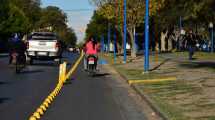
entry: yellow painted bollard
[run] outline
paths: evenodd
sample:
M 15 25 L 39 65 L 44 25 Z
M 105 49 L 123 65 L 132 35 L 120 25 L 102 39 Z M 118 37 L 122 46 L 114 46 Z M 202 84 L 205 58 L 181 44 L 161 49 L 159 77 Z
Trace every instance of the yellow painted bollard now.
M 40 119 L 40 114 L 37 112 L 36 112 L 32 115 L 38 119 Z
M 41 105 L 40 108 L 44 111 L 48 110 L 47 109 L 45 105 Z
M 62 76 L 63 70 L 62 72 L 63 64 L 60 64 L 59 71 L 59 83 L 63 82 L 62 81 Z
M 58 90 L 54 91 L 54 97 L 58 96 L 57 95 L 57 91 Z
M 58 85 L 56 88 L 56 90 L 60 90 L 61 89 L 61 85 Z
M 51 104 L 51 100 L 48 98 L 44 101 L 47 102 L 49 104 Z
M 53 99 L 54 101 L 55 96 L 55 92 L 53 91 L 50 95 Z
M 48 99 L 50 99 L 50 101 L 53 101 L 53 97 L 50 95 L 49 94 Z
M 31 120 L 37 120 L 36 117 L 32 116 L 28 119 Z
M 46 102 L 44 102 L 43 104 L 47 109 L 49 106 L 50 105 Z
M 38 107 L 37 112 L 41 115 L 43 115 L 44 114 L 43 109 L 39 108 Z
M 68 63 L 64 62 L 62 68 L 62 80 L 64 84 L 66 81 L 66 68 L 67 64 Z

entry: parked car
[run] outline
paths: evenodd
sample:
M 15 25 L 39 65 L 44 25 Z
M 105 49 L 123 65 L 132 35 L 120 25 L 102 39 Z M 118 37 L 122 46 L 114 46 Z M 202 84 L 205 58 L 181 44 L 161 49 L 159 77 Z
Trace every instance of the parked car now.
M 33 62 L 35 59 L 38 60 L 56 60 L 60 63 L 61 62 L 62 54 L 62 45 L 56 34 L 51 32 L 33 32 L 30 36 L 27 41 L 27 55 L 30 60 L 30 64 L 33 64 Z

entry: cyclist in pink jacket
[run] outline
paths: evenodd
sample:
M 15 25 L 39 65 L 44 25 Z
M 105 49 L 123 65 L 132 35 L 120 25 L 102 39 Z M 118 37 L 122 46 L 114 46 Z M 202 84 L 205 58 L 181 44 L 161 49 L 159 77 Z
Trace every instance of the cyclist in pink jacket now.
M 88 56 L 95 56 L 97 62 L 98 60 L 98 55 L 99 49 L 99 45 L 95 39 L 91 36 L 90 36 L 86 43 L 84 47 L 85 56 L 84 63 L 84 69 L 87 70 L 87 60 Z M 96 65 L 97 67 L 97 64 Z

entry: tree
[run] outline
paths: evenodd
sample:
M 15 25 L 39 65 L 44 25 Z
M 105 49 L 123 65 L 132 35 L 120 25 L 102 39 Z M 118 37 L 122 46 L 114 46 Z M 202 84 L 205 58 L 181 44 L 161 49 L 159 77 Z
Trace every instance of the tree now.
M 65 43 L 75 45 L 77 40 L 76 36 L 72 28 L 68 28 L 67 24 L 67 15 L 59 8 L 54 6 L 50 6 L 45 8 L 41 8 L 40 5 L 40 0 L 1 0 L 0 9 L 0 40 L 2 40 L 6 42 L 13 32 L 14 33 L 21 33 L 22 35 L 27 34 L 28 34 L 33 31 L 37 31 L 41 28 L 50 27 L 54 27 L 53 31 L 57 33 L 58 33 L 61 38 Z
M 33 29 L 35 24 L 38 20 L 40 15 L 39 16 L 40 6 L 40 0 L 9 0 L 11 1 L 6 0 L 2 0 L 0 7 L 0 15 L 1 13 L 0 20 L 0 25 L 1 37 L 5 35 L 7 36 L 15 32 L 23 33 L 27 33 Z
M 73 29 L 72 28 L 69 28 L 59 31 L 59 35 L 62 40 L 65 44 L 69 46 L 73 46 L 74 47 L 75 46 L 77 42 L 77 38 L 75 33 Z
M 60 8 L 53 6 L 49 6 L 46 8 L 42 9 L 42 18 L 41 16 L 39 23 L 38 21 L 38 26 L 41 28 L 50 27 L 51 25 L 54 29 L 54 31 L 57 31 L 63 28 L 66 28 L 67 18 L 66 14 L 64 13 L 63 12 Z
M 214 7 L 213 6 L 215 3 L 213 0 L 207 0 L 203 1 L 197 0 L 188 0 L 190 1 L 184 0 L 179 0 L 181 1 L 175 0 L 163 0 L 163 2 L 161 4 L 161 8 L 157 13 L 153 15 L 153 19 L 155 20 L 154 24 L 156 25 L 157 35 L 165 35 L 164 33 L 168 32 L 167 33 L 169 34 L 165 36 L 167 37 L 162 36 L 163 40 L 162 41 L 168 40 L 171 35 L 174 34 L 175 25 L 176 27 L 180 17 L 182 17 L 184 26 L 186 30 L 195 28 L 195 29 L 198 34 L 198 28 L 205 27 L 207 28 L 210 21 L 214 21 L 215 20 L 215 16 L 214 12 L 210 12 L 210 11 L 214 11 Z M 161 42 L 162 44 L 165 42 Z M 164 46 L 166 45 L 161 45 Z
M 117 23 L 113 21 L 119 20 L 118 24 L 121 26 L 119 28 L 116 24 L 115 28 L 119 31 L 121 32 L 121 36 L 123 36 L 123 31 L 122 27 L 123 23 L 123 15 L 121 14 L 117 16 L 116 13 L 116 12 L 118 13 L 123 10 L 123 0 L 91 0 L 98 6 L 100 6 L 98 10 L 97 9 L 98 14 L 102 15 L 103 16 L 108 20 L 113 23 L 117 24 Z M 141 0 L 128 0 L 127 5 L 128 6 L 127 17 L 128 28 L 127 30 L 129 34 L 130 38 L 133 48 L 132 53 L 132 57 L 136 57 L 136 51 L 134 45 L 135 47 L 134 38 L 134 33 L 136 26 L 138 26 L 141 22 L 142 24 L 143 17 L 144 15 L 142 11 L 144 7 L 143 5 L 144 5 Z M 117 8 L 118 6 L 118 10 Z
M 107 25 L 108 27 L 108 21 L 107 19 L 100 15 L 95 11 L 94 12 L 94 13 L 89 24 L 87 25 L 86 34 L 86 38 L 88 38 L 90 36 L 95 36 L 96 38 L 100 38 L 102 34 L 103 35 L 106 36 L 108 35 L 106 34 L 108 30 L 107 27 L 108 29 Z

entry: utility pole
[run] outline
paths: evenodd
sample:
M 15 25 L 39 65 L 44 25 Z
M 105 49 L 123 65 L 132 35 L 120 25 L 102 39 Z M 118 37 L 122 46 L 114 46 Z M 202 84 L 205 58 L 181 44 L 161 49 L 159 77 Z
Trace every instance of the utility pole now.
M 146 74 L 149 70 L 149 0 L 146 0 L 146 4 L 145 17 L 145 52 L 144 59 L 145 57 L 144 64 L 144 71 Z
M 127 59 L 127 51 L 126 47 L 127 41 L 127 2 L 128 1 L 124 0 L 124 46 L 123 44 L 124 48 L 124 63 L 126 63 Z

